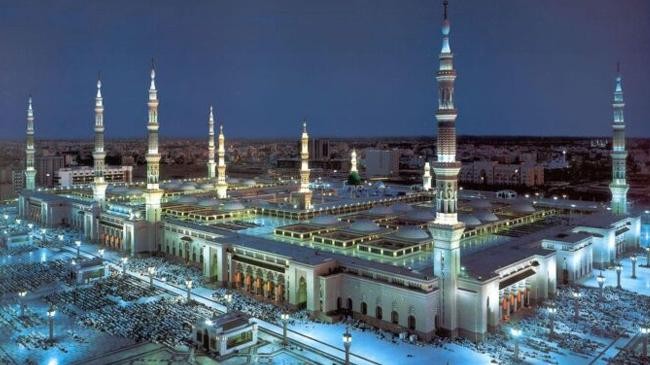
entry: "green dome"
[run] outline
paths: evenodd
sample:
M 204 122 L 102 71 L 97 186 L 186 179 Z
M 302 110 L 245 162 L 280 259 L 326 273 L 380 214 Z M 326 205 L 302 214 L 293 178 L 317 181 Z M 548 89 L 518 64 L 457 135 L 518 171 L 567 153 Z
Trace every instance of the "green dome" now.
M 348 177 L 347 184 L 349 185 L 358 186 L 356 185 L 361 185 L 362 181 L 362 180 L 358 172 L 351 172 L 349 176 Z

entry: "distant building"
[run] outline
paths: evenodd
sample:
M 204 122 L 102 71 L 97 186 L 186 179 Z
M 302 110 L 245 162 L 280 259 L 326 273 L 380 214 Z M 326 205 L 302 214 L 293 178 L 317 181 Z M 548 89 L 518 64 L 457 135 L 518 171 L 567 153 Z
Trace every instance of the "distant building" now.
M 57 184 L 62 187 L 70 187 L 76 185 L 92 183 L 94 178 L 94 169 L 90 167 L 84 166 L 85 167 L 69 168 L 62 168 L 57 171 L 56 176 Z M 131 183 L 133 174 L 132 170 L 132 166 L 120 166 L 116 167 L 107 167 L 104 171 L 104 178 L 107 183 L 113 183 L 117 182 L 126 183 Z
M 216 352 L 220 357 L 243 349 L 257 344 L 257 324 L 246 314 L 239 312 L 229 312 L 220 316 L 207 319 L 199 319 L 193 327 L 195 344 L 207 351 Z
M 399 174 L 399 162 L 401 154 L 399 150 L 391 150 L 365 149 L 365 162 L 366 174 L 368 177 L 395 176 Z
M 19 195 L 23 190 L 25 186 L 25 175 L 23 170 L 12 170 L 12 185 L 14 194 Z
M 48 155 L 46 156 L 37 156 L 35 160 L 37 175 L 36 173 L 36 178 L 37 186 L 50 188 L 55 186 L 55 172 L 64 167 L 65 167 L 64 158 L 63 156 L 55 155 Z
M 519 185 L 530 187 L 540 186 L 544 184 L 544 169 L 542 165 L 531 163 L 509 164 L 501 164 L 495 161 L 473 161 L 475 162 L 463 164 L 460 174 L 460 178 L 461 182 L 477 184 L 492 185 L 510 185 L 514 186 Z

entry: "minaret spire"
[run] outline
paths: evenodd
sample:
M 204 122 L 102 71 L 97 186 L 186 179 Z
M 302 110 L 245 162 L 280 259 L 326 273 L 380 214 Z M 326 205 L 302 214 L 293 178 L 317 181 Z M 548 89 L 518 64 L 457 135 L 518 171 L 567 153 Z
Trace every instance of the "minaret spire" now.
M 34 142 L 34 116 L 32 104 L 32 98 L 31 93 L 28 98 L 27 118 L 26 137 L 26 158 L 25 181 L 25 190 L 35 190 L 35 179 L 37 171 L 34 166 L 35 147 Z
M 105 158 L 106 154 L 104 148 L 104 134 L 103 111 L 104 113 L 103 98 L 101 92 L 102 83 L 100 75 L 98 74 L 96 99 L 95 102 L 95 123 L 94 127 L 95 137 L 95 144 L 93 154 L 94 172 L 93 196 L 95 201 L 101 205 L 105 200 L 105 194 L 107 186 L 104 178 L 105 164 Z
M 440 279 L 441 290 L 439 307 L 440 311 L 440 331 L 451 337 L 457 336 L 459 327 L 457 299 L 458 285 L 458 277 L 460 270 L 460 241 L 465 226 L 457 220 L 458 174 L 461 168 L 461 163 L 456 160 L 456 125 L 457 111 L 454 105 L 454 84 L 456 77 L 456 72 L 453 65 L 453 55 L 449 44 L 450 24 L 447 12 L 448 2 L 443 1 L 444 15 L 441 28 L 442 38 L 442 46 L 439 58 L 439 68 L 436 75 L 438 87 L 438 108 L 435 114 L 438 126 L 437 141 L 437 160 L 434 164 L 434 170 L 436 182 L 436 219 L 429 227 L 434 240 L 434 249 L 433 258 L 434 275 Z
M 159 144 L 158 133 L 159 129 L 158 118 L 158 102 L 155 80 L 156 75 L 152 59 L 152 66 L 150 76 L 151 79 L 149 91 L 148 106 L 148 121 L 147 125 L 148 135 L 148 148 L 145 157 L 147 164 L 147 186 L 145 194 L 146 212 L 146 219 L 149 224 L 148 230 L 149 250 L 153 251 L 158 249 L 159 242 L 157 238 L 158 234 L 158 227 L 161 217 L 161 200 L 163 192 L 159 187 L 159 165 L 161 157 L 158 150 Z
M 208 152 L 208 161 L 207 165 L 208 169 L 208 179 L 215 179 L 215 170 L 216 164 L 214 159 L 215 157 L 214 132 L 214 121 L 213 108 L 214 107 L 210 106 L 209 113 L 209 121 L 208 125 L 209 129 Z
M 225 158 L 225 138 L 223 132 L 223 125 L 220 125 L 220 130 L 218 138 L 218 149 L 217 182 L 216 186 L 217 192 L 217 197 L 220 199 L 225 199 L 227 196 L 226 169 Z
M 622 78 L 620 74 L 620 63 L 617 63 L 617 74 L 614 93 L 613 108 L 613 136 L 611 158 L 612 156 L 612 180 L 610 184 L 610 190 L 612 195 L 611 208 L 613 213 L 621 215 L 627 214 L 627 193 L 629 189 L 626 179 L 626 164 L 627 154 L 625 138 L 624 104 L 622 84 Z
M 353 147 L 353 149 L 351 153 L 351 164 L 350 173 L 358 173 L 357 164 L 357 154 L 355 149 Z
M 430 191 L 432 187 L 432 180 L 430 163 L 427 161 L 424 166 L 423 179 L 423 190 L 426 191 Z
M 301 197 L 301 209 L 310 209 L 312 205 L 311 203 L 312 193 L 309 186 L 310 173 L 309 164 L 309 137 L 307 131 L 307 123 L 305 119 L 303 122 L 303 129 L 301 137 L 301 148 L 300 155 L 301 161 L 299 194 Z

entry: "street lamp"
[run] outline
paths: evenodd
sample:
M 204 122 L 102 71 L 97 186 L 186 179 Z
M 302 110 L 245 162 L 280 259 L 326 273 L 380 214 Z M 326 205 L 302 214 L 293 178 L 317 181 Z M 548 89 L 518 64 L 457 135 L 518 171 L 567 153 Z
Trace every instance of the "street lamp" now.
M 557 311 L 558 310 L 554 307 L 548 307 L 547 310 L 549 314 L 550 319 L 549 328 L 549 336 L 552 337 L 554 336 L 554 318 Z
M 76 239 L 75 244 L 77 248 L 77 258 L 81 257 L 80 256 L 80 251 L 81 241 Z M 58 236 L 61 237 L 63 236 Z
M 64 236 L 60 234 L 59 236 L 58 234 L 58 240 L 62 242 L 64 240 Z
M 617 264 L 615 268 L 617 275 L 617 289 L 621 289 L 621 278 L 622 266 L 619 264 Z
M 288 343 L 287 336 L 287 326 L 289 318 L 289 314 L 287 313 L 282 313 L 281 315 L 281 319 L 283 323 L 283 344 L 285 347 Z
M 187 288 L 187 302 L 189 303 L 191 299 L 191 294 L 192 284 L 193 284 L 191 279 L 189 277 L 185 280 L 185 284 Z
M 600 289 L 600 299 L 602 299 L 603 295 L 603 290 L 605 279 L 605 278 L 603 275 L 602 270 L 599 275 L 598 275 L 596 279 Z
M 648 338 L 650 334 L 650 326 L 647 324 L 640 326 L 640 332 L 643 337 L 643 341 L 642 354 L 643 358 L 648 356 Z
M 150 287 L 153 288 L 153 277 L 155 273 L 155 267 L 148 267 L 148 272 L 150 280 L 149 279 Z
M 228 311 L 230 309 L 230 305 L 232 301 L 233 297 L 232 294 L 228 293 L 224 295 L 224 297 L 226 301 L 226 307 Z
M 511 333 L 515 341 L 514 356 L 515 361 L 517 361 L 519 357 L 519 342 L 518 338 L 522 335 L 522 330 L 518 328 L 511 328 Z
M 128 259 L 128 257 L 123 257 L 121 258 L 122 264 L 123 271 L 122 269 L 123 276 L 124 275 L 126 275 L 126 266 Z
M 48 308 L 47 314 L 49 321 L 49 341 L 52 342 L 53 342 L 53 325 L 54 317 L 56 313 L 55 309 L 53 305 L 49 305 L 51 306 Z
M 636 267 L 637 259 L 636 255 L 634 255 L 631 257 L 632 265 L 632 274 L 631 278 L 634 279 L 636 279 Z
M 346 330 L 342 337 L 343 342 L 345 350 L 345 365 L 349 365 L 350 364 L 349 357 L 349 352 L 352 340 L 352 335 L 353 334 L 349 333 L 349 329 L 350 328 L 346 327 Z
M 20 317 L 25 317 L 25 307 L 24 298 L 27 294 L 27 291 L 23 289 L 18 292 L 18 295 L 20 299 L 20 304 L 19 302 L 20 308 Z
M 29 230 L 32 230 L 33 228 L 33 224 L 32 223 L 28 223 L 28 225 L 27 225 Z
M 101 259 L 102 257 L 102 260 L 105 252 L 105 249 L 100 249 L 99 248 L 98 253 Z
M 573 292 L 574 302 L 574 318 L 577 319 L 579 318 L 579 302 L 581 295 L 581 293 L 576 291 Z

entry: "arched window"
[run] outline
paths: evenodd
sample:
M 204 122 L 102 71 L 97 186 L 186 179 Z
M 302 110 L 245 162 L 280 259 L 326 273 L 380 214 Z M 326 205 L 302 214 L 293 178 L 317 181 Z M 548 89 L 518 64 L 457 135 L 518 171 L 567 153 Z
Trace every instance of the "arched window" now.
M 416 326 L 416 320 L 414 316 L 413 315 L 409 315 L 408 320 L 408 329 L 411 330 L 415 330 Z
M 338 297 L 337 300 L 337 310 L 341 310 L 342 308 L 342 301 L 341 297 Z
M 347 301 L 347 310 L 350 312 L 352 312 L 353 308 L 353 302 L 351 298 L 348 298 Z
M 367 304 L 364 302 L 362 302 L 361 305 L 361 312 L 363 315 L 367 315 Z
M 381 306 L 377 306 L 376 309 L 375 317 L 380 320 L 383 318 L 383 315 Z
M 399 316 L 397 312 L 398 311 L 392 311 L 391 314 L 391 322 L 394 324 L 398 324 L 399 322 Z

